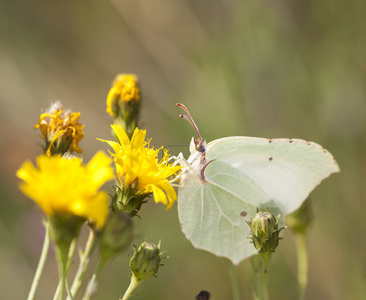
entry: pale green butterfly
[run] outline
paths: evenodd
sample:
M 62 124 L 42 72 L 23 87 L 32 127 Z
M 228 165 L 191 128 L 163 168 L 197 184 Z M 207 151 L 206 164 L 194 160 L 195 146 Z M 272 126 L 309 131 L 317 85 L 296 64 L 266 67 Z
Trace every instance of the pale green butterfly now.
M 250 242 L 250 228 L 246 222 L 255 215 L 257 207 L 264 208 L 268 206 L 273 214 L 276 209 L 284 215 L 289 214 L 298 209 L 310 193 L 320 182 L 331 174 L 339 171 L 338 165 L 331 154 L 321 146 L 315 143 L 299 139 L 270 139 L 240 136 L 217 139 L 207 144 L 202 138 L 195 123 L 186 107 L 180 103 L 176 104 L 185 110 L 188 116 L 179 115 L 191 123 L 198 135 L 198 139 L 192 138 L 190 145 L 190 156 L 186 161 L 180 153 L 176 161 L 183 166 L 182 172 L 179 176 L 180 182 L 178 190 L 178 210 L 182 231 L 196 248 L 203 249 L 229 259 L 235 264 L 256 253 L 256 249 Z

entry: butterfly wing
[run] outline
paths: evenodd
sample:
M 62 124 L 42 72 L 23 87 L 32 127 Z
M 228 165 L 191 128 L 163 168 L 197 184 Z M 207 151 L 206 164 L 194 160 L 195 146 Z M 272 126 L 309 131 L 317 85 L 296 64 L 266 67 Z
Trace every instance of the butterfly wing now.
M 250 221 L 250 216 L 254 216 L 261 201 L 267 200 L 265 206 L 270 207 L 272 211 L 276 210 L 273 201 L 247 177 L 243 177 L 241 173 L 233 168 L 221 162 L 216 162 L 210 169 L 208 182 L 202 182 L 197 174 L 194 176 L 186 178 L 184 186 L 178 190 L 178 211 L 182 230 L 186 236 L 196 248 L 203 249 L 213 253 L 218 256 L 226 257 L 232 260 L 234 264 L 238 264 L 243 259 L 257 253 L 254 247 L 249 241 L 250 229 L 246 221 Z M 211 178 L 215 179 L 211 182 Z
M 339 169 L 331 154 L 320 146 L 314 143 L 293 139 L 268 139 L 244 137 L 230 137 L 213 141 L 207 145 L 206 162 L 212 161 L 207 166 L 202 174 L 200 169 L 203 165 L 193 164 L 195 169 L 187 173 L 183 181 L 183 185 L 178 192 L 178 209 L 182 230 L 195 247 L 209 251 L 218 256 L 228 257 L 235 264 L 255 253 L 255 249 L 248 238 L 250 234 L 250 229 L 246 222 L 255 215 L 257 207 L 269 207 L 271 212 L 276 216 L 279 211 L 277 207 L 285 214 L 290 213 L 300 206 L 301 204 L 320 181 Z
M 215 162 L 220 162 L 232 167 L 240 172 L 242 176 L 247 177 L 272 200 L 273 200 L 285 215 L 290 213 L 297 209 L 319 183 L 333 173 L 339 171 L 338 165 L 331 154 L 327 150 L 315 143 L 297 139 L 269 139 L 246 137 L 230 137 L 213 141 L 207 145 L 206 161 L 214 160 L 205 170 L 205 176 L 211 181 L 222 185 L 221 181 L 215 180 L 215 170 L 210 169 L 215 165 Z M 242 195 L 247 199 L 251 196 Z

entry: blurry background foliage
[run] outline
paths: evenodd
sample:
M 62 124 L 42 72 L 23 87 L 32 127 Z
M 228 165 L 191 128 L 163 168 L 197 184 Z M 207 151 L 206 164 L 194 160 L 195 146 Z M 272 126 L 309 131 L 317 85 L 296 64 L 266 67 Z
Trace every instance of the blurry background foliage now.
M 100 149 L 107 150 L 107 146 L 97 141 L 96 137 L 110 139 L 110 118 L 106 112 L 105 100 L 112 81 L 117 73 L 136 73 L 142 81 L 143 97 L 141 121 L 154 146 L 188 144 L 194 132 L 188 123 L 178 118 L 180 111 L 174 104 L 179 101 L 188 106 L 206 140 L 235 135 L 270 137 L 296 137 L 317 142 L 330 150 L 340 164 L 341 172 L 326 180 L 312 195 L 315 218 L 308 236 L 310 271 L 306 299 L 366 299 L 366 224 L 365 220 L 366 170 L 366 33 L 366 2 L 362 0 L 216 0 L 164 0 L 14 1 L 0 0 L 0 7 L 0 155 L 1 172 L 0 231 L 0 299 L 25 299 L 37 264 L 43 237 L 40 209 L 18 191 L 15 172 L 22 162 L 41 153 L 39 132 L 33 129 L 42 108 L 59 99 L 64 105 L 82 113 L 81 122 L 85 124 L 85 137 L 81 143 L 86 163 Z M 180 231 L 175 205 L 168 213 L 163 206 L 151 202 L 142 209 L 135 240 L 136 245 L 146 238 L 155 243 L 162 238 L 162 248 L 170 257 L 159 271 L 158 277 L 147 280 L 137 291 L 140 299 L 192 299 L 202 289 L 209 290 L 215 300 L 232 299 L 227 262 L 203 251 L 195 251 Z M 291 233 L 285 229 L 282 241 L 272 262 L 269 284 L 272 299 L 294 299 L 296 292 L 296 256 Z M 93 299 L 117 299 L 129 283 L 128 257 L 126 252 L 109 265 L 101 279 L 100 289 Z M 57 270 L 51 251 L 36 299 L 51 299 L 57 283 Z M 246 261 L 239 266 L 242 299 L 250 299 L 252 292 L 250 264 Z M 182 151 L 187 155 L 188 146 L 169 148 L 174 155 Z

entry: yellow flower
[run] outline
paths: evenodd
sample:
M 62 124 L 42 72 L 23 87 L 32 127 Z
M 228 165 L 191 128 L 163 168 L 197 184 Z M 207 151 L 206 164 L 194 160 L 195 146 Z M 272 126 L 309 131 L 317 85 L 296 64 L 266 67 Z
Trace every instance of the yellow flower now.
M 99 228 L 103 226 L 108 213 L 109 197 L 107 193 L 103 191 L 98 191 L 103 184 L 114 177 L 112 168 L 110 167 L 111 159 L 103 153 L 99 151 L 85 167 L 81 165 L 81 159 L 77 158 L 63 158 L 59 155 L 49 157 L 44 155 L 37 156 L 37 168 L 29 161 L 25 162 L 17 172 L 17 176 L 24 181 L 20 186 L 21 191 L 38 204 L 46 214 L 50 216 L 68 214 L 80 217 L 94 221 Z
M 177 199 L 176 193 L 169 180 L 181 169 L 181 166 L 175 166 L 169 163 L 169 155 L 167 150 L 164 150 L 163 158 L 159 161 L 158 156 L 160 149 L 149 148 L 149 143 L 145 141 L 146 130 L 135 129 L 131 141 L 121 125 L 116 124 L 111 126 L 118 138 L 119 142 L 100 140 L 108 143 L 113 149 L 116 154 L 112 154 L 116 166 L 116 170 L 118 186 L 123 190 L 131 188 L 137 190 L 137 194 L 153 194 L 156 203 L 161 202 L 167 206 L 167 210 L 171 208 L 173 204 Z
M 140 92 L 138 78 L 133 74 L 118 74 L 114 80 L 113 85 L 108 94 L 106 104 L 107 102 L 107 111 L 110 115 L 115 117 L 121 114 L 121 111 L 125 103 L 133 103 L 131 102 L 138 103 L 140 100 Z
M 84 137 L 83 127 L 85 126 L 79 123 L 80 112 L 72 113 L 68 110 L 64 110 L 64 109 L 60 102 L 56 102 L 49 108 L 47 112 L 41 114 L 37 125 L 35 125 L 35 129 L 40 129 L 42 134 L 41 136 L 46 142 L 45 152 L 47 156 L 58 154 L 63 154 L 67 152 L 73 152 L 82 153 L 82 151 L 78 145 L 79 141 Z

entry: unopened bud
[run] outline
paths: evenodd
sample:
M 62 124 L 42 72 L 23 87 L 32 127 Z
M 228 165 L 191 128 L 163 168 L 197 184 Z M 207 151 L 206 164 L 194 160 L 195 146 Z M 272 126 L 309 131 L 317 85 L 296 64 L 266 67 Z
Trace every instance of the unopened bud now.
M 107 97 L 107 112 L 116 120 L 113 122 L 121 124 L 130 138 L 133 134 L 134 130 L 138 125 L 137 123 L 140 109 L 141 95 L 139 83 L 137 76 L 133 74 L 120 74 L 116 76 L 113 82 L 112 88 L 110 90 Z
M 160 250 L 160 241 L 157 246 L 151 243 L 145 241 L 138 248 L 134 245 L 134 254 L 130 260 L 130 265 L 131 271 L 136 280 L 141 281 L 153 276 L 157 273 L 159 268 L 161 264 L 162 257 L 162 253 Z
M 313 217 L 311 203 L 309 199 L 307 199 L 297 210 L 290 214 L 286 216 L 286 223 L 290 230 L 296 234 L 301 234 L 305 235 L 308 228 L 311 222 Z
M 251 222 L 247 222 L 250 227 L 252 233 L 251 238 L 255 247 L 259 253 L 270 253 L 275 251 L 279 243 L 280 238 L 279 235 L 280 231 L 286 227 L 278 228 L 278 223 L 280 216 L 274 217 L 269 211 L 267 207 L 265 212 L 257 212 L 257 213 Z
M 132 240 L 133 226 L 132 220 L 128 214 L 122 212 L 118 212 L 112 214 L 107 220 L 105 225 L 103 229 L 99 234 L 99 242 L 101 255 L 107 259 L 108 259 L 121 252 L 125 250 L 130 244 Z

